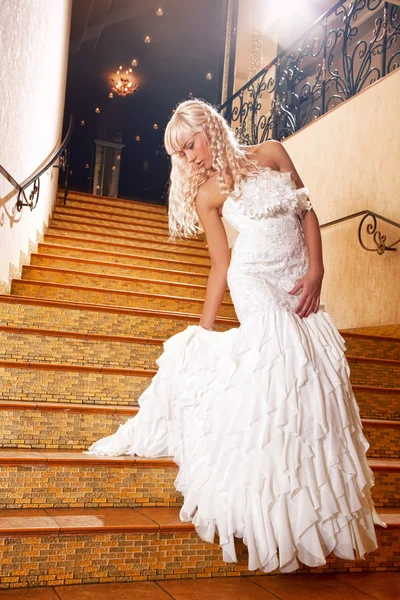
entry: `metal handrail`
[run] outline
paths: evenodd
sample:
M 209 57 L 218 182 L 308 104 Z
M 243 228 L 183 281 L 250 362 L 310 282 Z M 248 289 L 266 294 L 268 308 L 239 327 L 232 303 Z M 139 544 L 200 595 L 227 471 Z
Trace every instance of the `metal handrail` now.
M 367 251 L 373 251 L 378 253 L 378 255 L 382 255 L 386 251 L 395 251 L 398 249 L 393 247 L 400 243 L 400 238 L 393 243 L 389 245 L 386 244 L 386 236 L 377 230 L 377 218 L 395 227 L 400 228 L 400 224 L 377 213 L 366 209 L 320 225 L 321 229 L 364 215 L 364 216 L 361 220 L 358 230 L 358 237 L 360 245 Z M 362 240 L 362 228 L 366 219 L 370 217 L 372 218 L 372 223 L 368 223 L 366 226 L 366 231 L 368 234 L 373 236 L 373 240 L 376 248 L 368 248 Z
M 18 196 L 16 204 L 16 209 L 20 212 L 23 206 L 28 206 L 32 211 L 36 206 L 39 198 L 40 188 L 40 178 L 60 157 L 60 165 L 55 165 L 54 168 L 59 168 L 64 170 L 65 176 L 64 205 L 68 191 L 69 157 L 68 147 L 72 134 L 74 126 L 74 120 L 71 114 L 70 116 L 68 130 L 58 149 L 54 151 L 51 157 L 48 161 L 45 166 L 38 168 L 34 173 L 24 180 L 20 185 L 4 167 L 0 164 L 0 172 L 18 192 Z M 33 188 L 30 193 L 29 200 L 26 196 L 25 192 L 33 183 Z

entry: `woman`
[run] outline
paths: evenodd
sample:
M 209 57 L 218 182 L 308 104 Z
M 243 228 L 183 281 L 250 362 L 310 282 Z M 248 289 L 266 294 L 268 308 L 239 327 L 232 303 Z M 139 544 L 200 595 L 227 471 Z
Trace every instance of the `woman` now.
M 249 569 L 292 571 L 298 568 L 299 560 L 309 566 L 323 565 L 330 551 L 345 559 L 355 559 L 377 548 L 374 521 L 384 526 L 376 513 L 370 496 L 374 478 L 365 456 L 369 444 L 363 436 L 359 410 L 350 385 L 344 342 L 320 301 L 323 266 L 319 224 L 302 181 L 282 144 L 272 141 L 249 147 L 240 146 L 223 118 L 207 103 L 194 99 L 179 104 L 165 131 L 165 146 L 173 161 L 169 197 L 169 224 L 172 237 L 189 237 L 204 229 L 212 264 L 200 323 L 170 338 L 164 345 L 157 375 L 139 400 L 140 411 L 113 434 L 94 443 L 87 453 L 112 455 L 131 454 L 150 457 L 171 456 L 180 467 L 175 485 L 184 497 L 180 520 L 193 522 L 200 537 L 212 543 L 217 531 L 225 562 L 236 561 L 234 537 L 242 537 L 249 550 Z M 241 326 L 222 333 L 210 331 L 228 285 Z M 235 238 L 231 258 L 229 243 Z

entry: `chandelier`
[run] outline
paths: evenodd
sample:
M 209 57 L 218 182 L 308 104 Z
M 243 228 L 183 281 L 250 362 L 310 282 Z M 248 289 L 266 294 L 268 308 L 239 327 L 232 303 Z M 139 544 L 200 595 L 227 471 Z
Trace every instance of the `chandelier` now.
M 125 69 L 121 65 L 115 75 L 111 76 L 110 81 L 110 85 L 111 91 L 108 97 L 112 98 L 114 93 L 116 93 L 121 96 L 125 96 L 130 95 L 136 92 L 139 87 L 137 82 L 136 82 L 131 68 Z

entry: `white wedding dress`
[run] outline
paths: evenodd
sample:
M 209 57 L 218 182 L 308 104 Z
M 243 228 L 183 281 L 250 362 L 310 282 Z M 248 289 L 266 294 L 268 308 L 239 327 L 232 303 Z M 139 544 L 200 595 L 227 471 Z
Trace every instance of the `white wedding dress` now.
M 211 543 L 218 532 L 224 562 L 236 561 L 234 537 L 242 538 L 248 549 L 250 570 L 291 572 L 299 567 L 299 561 L 313 567 L 323 565 L 331 552 L 344 559 L 356 559 L 377 548 L 374 521 L 385 527 L 374 509 L 371 493 L 374 479 L 365 455 L 369 445 L 363 434 L 358 407 L 349 380 L 349 367 L 344 354 L 344 341 L 324 307 L 304 319 L 293 313 L 300 297 L 287 294 L 308 270 L 308 255 L 300 220 L 311 206 L 306 189 L 296 190 L 290 175 L 268 169 L 242 181 L 223 205 L 223 219 L 237 232 L 228 273 L 228 283 L 240 326 L 225 332 L 210 332 L 194 325 L 170 338 L 157 362 L 159 369 L 151 384 L 139 399 L 140 411 L 113 434 L 92 444 L 86 453 L 105 455 L 171 456 L 180 468 L 174 486 L 185 497 L 180 513 L 181 521 L 192 521 L 200 537 Z

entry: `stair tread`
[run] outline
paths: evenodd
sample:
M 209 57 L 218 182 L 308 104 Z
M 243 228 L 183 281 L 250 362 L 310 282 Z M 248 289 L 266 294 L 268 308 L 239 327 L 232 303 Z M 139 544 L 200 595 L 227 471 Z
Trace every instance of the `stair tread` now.
M 139 410 L 138 406 L 120 405 L 112 405 L 90 404 L 59 402 L 35 402 L 11 400 L 6 400 L 0 399 L 0 410 L 20 410 L 54 412 L 66 412 L 98 414 L 119 415 L 135 415 Z
M 189 242 L 181 241 L 174 243 L 169 241 L 166 236 L 160 236 L 164 239 L 159 240 L 154 238 L 150 233 L 142 232 L 145 237 L 147 233 L 147 237 L 135 238 L 134 243 L 140 242 L 151 243 L 155 243 L 170 248 L 172 252 L 176 249 L 183 248 L 188 250 L 192 250 L 191 255 L 202 252 L 203 254 L 200 255 L 208 258 L 209 254 L 204 242 L 200 240 Z M 85 230 L 72 227 L 73 221 L 60 221 L 63 223 L 66 222 L 69 226 L 54 226 L 54 222 L 60 219 L 52 219 L 49 229 L 46 233 L 51 234 L 56 234 L 60 231 L 65 231 L 74 234 L 80 233 L 81 235 L 85 234 L 101 236 L 103 241 L 110 240 L 111 245 L 113 239 L 120 240 L 127 240 L 132 243 L 132 236 L 129 235 L 129 230 L 125 230 L 127 235 L 123 235 L 112 233 L 106 233 L 101 231 L 89 230 Z
M 50 412 L 62 412 L 95 413 L 100 414 L 104 413 L 116 415 L 116 414 L 133 415 L 137 414 L 138 410 L 138 406 L 120 405 L 92 404 L 71 403 L 63 402 L 33 402 L 6 400 L 0 399 L 0 410 L 14 409 L 15 410 L 34 410 Z M 395 428 L 400 428 L 400 420 L 387 419 L 360 418 L 364 427 Z
M 0 303 L 8 303 L 30 305 L 35 305 L 60 308 L 64 308 L 74 310 L 88 310 L 98 312 L 108 312 L 130 315 L 135 315 L 159 318 L 161 317 L 182 319 L 183 318 L 198 322 L 199 316 L 192 313 L 168 311 L 157 309 L 140 308 L 125 306 L 118 306 L 97 304 L 73 301 L 39 298 L 27 296 L 3 295 L 0 294 Z M 216 316 L 216 323 L 232 324 L 234 326 L 239 326 L 238 320 L 231 317 Z
M 64 338 L 64 337 L 84 340 L 89 341 L 105 341 L 127 343 L 162 346 L 166 339 L 159 338 L 143 337 L 138 337 L 126 335 L 112 335 L 71 331 L 72 330 L 61 330 L 33 327 L 23 327 L 8 325 L 0 325 L 0 332 L 6 332 L 24 335 L 38 335 Z
M 73 269 L 69 269 L 58 267 L 53 267 L 41 265 L 30 265 L 23 267 L 23 273 L 28 273 L 34 270 L 50 273 L 59 273 L 90 277 L 96 277 L 106 279 L 126 281 L 134 283 L 137 282 L 152 284 L 174 286 L 178 288 L 190 288 L 204 290 L 206 289 L 206 285 L 187 282 L 181 282 L 156 279 L 150 279 L 146 277 L 134 277 L 125 275 L 88 271 L 81 271 Z M 20 281 L 38 281 L 24 278 Z M 40 281 L 43 283 L 49 283 L 46 281 Z M 191 273 L 187 276 L 192 277 Z M 92 288 L 96 290 L 100 288 Z M 164 271 L 160 269 L 159 271 Z
M 83 508 L 22 509 L 0 509 L 0 535 L 20 535 L 28 533 L 57 534 L 76 532 L 88 535 L 92 532 L 105 533 L 112 531 L 161 533 L 166 532 L 195 531 L 192 522 L 182 523 L 179 518 L 180 507 L 117 508 Z M 378 511 L 382 519 L 389 527 L 400 528 L 400 508 L 386 508 Z
M 0 448 L 0 463 L 4 463 L 10 461 L 24 461 L 36 463 L 49 463 L 63 461 L 70 463 L 79 462 L 79 463 L 96 464 L 107 462 L 113 464 L 121 463 L 128 466 L 136 465 L 141 466 L 150 463 L 154 466 L 167 464 L 176 467 L 178 466 L 173 462 L 172 457 L 149 458 L 125 455 L 117 457 L 85 454 L 81 451 L 75 451 L 52 449 L 35 449 L 30 450 L 17 448 L 17 449 Z M 400 470 L 400 459 L 394 458 L 368 458 L 368 463 L 372 469 L 396 471 Z
M 98 244 L 105 243 L 104 239 L 95 239 L 77 236 L 78 230 L 72 230 L 70 231 L 76 235 L 62 235 L 55 230 L 47 231 L 44 236 L 44 243 L 52 239 L 56 238 L 57 240 L 72 241 L 75 243 L 83 242 L 92 246 L 100 251 L 104 249 L 98 248 Z M 198 253 L 198 249 L 193 248 L 191 253 L 186 250 L 179 250 L 179 246 L 174 246 L 170 243 L 164 242 L 166 243 L 157 242 L 163 246 L 162 252 L 169 254 L 174 254 L 180 257 L 195 257 L 200 258 L 208 264 L 206 265 L 210 265 L 210 260 L 208 251 L 200 255 Z M 131 243 L 108 242 L 107 247 L 121 248 L 125 249 L 132 248 L 136 250 L 160 251 L 160 247 L 149 245 L 151 244 L 145 240 L 140 240 L 132 241 L 131 239 Z M 135 243 L 141 241 L 150 244 L 145 246 Z M 102 234 L 96 234 L 100 236 Z
M 53 254 L 35 253 L 30 256 L 35 260 L 39 259 L 62 260 L 68 263 L 74 262 L 89 265 L 94 265 L 102 267 L 114 267 L 124 269 L 134 269 L 140 271 L 145 270 L 149 271 L 175 275 L 183 275 L 189 277 L 198 277 L 207 279 L 208 274 L 174 269 L 168 269 L 160 267 L 136 265 L 135 264 L 119 263 L 108 261 L 103 261 L 78 257 L 73 257 Z M 74 271 L 78 273 L 88 273 L 98 275 L 105 274 L 100 271 L 91 271 L 87 272 L 83 271 Z M 39 265 L 31 263 L 29 266 L 34 267 L 46 267 L 46 265 Z M 174 263 L 179 261 L 170 261 Z M 160 280 L 152 280 L 156 282 Z
M 66 205 L 62 204 L 60 205 L 68 206 L 68 200 L 80 201 L 87 204 L 87 203 L 96 204 L 100 206 L 108 205 L 112 207 L 116 206 L 120 206 L 124 208 L 132 208 L 135 210 L 146 212 L 153 212 L 156 214 L 160 214 L 167 217 L 167 208 L 163 205 L 147 202 L 142 202 L 138 200 L 129 200 L 121 198 L 115 198 L 107 196 L 95 195 L 89 193 L 70 190 L 68 196 Z M 63 198 L 62 194 L 57 193 L 57 199 L 61 199 Z
M 182 261 L 174 259 L 157 257 L 153 258 L 145 255 L 146 254 L 131 254 L 119 252 L 115 252 L 103 249 L 100 249 L 98 252 L 114 258 L 121 257 L 132 259 L 147 259 L 155 261 L 153 262 L 169 263 L 182 265 Z M 39 243 L 39 249 L 43 247 L 55 248 L 61 250 L 61 254 L 59 255 L 47 254 L 39 252 L 38 256 L 57 257 L 64 258 L 63 252 L 70 250 L 73 251 L 78 251 L 82 253 L 93 253 L 94 250 L 77 246 L 69 245 L 62 245 L 44 241 Z M 208 269 L 209 265 L 201 265 L 201 263 L 192 263 L 186 260 L 184 262 L 185 266 L 190 266 L 203 267 Z M 100 264 L 118 264 L 118 266 L 135 266 L 134 264 L 130 265 L 126 263 L 118 263 L 103 261 Z M 74 257 L 67 257 L 73 259 L 74 261 Z M 81 259 L 84 260 L 91 260 L 89 259 Z M 98 261 L 92 261 L 97 263 Z
M 119 294 L 143 297 L 165 298 L 175 300 L 181 300 L 189 302 L 204 303 L 204 298 L 197 298 L 181 296 L 173 296 L 169 294 L 163 294 L 120 289 L 114 288 L 109 288 L 93 287 L 81 285 L 75 285 L 68 283 L 54 282 L 37 280 L 19 279 L 15 279 L 13 283 L 17 285 L 31 285 L 47 287 L 58 287 L 84 291 L 84 290 L 94 292 L 102 292 L 110 294 Z M 223 301 L 221 305 L 233 306 L 232 302 Z

